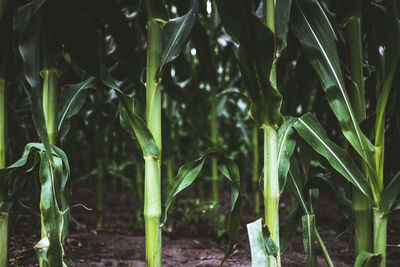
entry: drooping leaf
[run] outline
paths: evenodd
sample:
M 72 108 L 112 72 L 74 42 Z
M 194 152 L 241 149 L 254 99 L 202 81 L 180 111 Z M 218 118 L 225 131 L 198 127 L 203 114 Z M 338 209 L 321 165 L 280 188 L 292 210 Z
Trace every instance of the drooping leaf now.
M 122 122 L 121 124 L 132 136 L 136 136 L 139 143 L 142 149 L 144 156 L 158 156 L 159 154 L 158 148 L 154 139 L 151 133 L 147 127 L 145 123 L 134 111 L 134 106 L 133 99 L 118 89 L 114 89 L 120 101 L 120 113 Z
M 314 245 L 316 239 L 314 230 L 315 228 L 315 216 L 313 215 L 304 215 L 303 217 L 302 215 L 303 236 L 303 243 L 305 252 L 307 259 L 307 266 L 311 266 L 312 267 L 317 266 L 317 260 Z
M 380 208 L 385 212 L 389 212 L 392 208 L 400 192 L 400 171 L 396 173 L 396 174 L 392 179 L 388 185 L 387 185 L 382 193 L 380 203 Z
M 314 0 L 302 0 L 295 1 L 293 9 L 292 27 L 305 52 L 310 63 L 317 75 L 328 99 L 330 106 L 340 123 L 343 133 L 350 143 L 366 162 L 369 165 L 373 166 L 373 146 L 362 132 L 356 118 L 348 96 L 340 66 L 340 63 L 335 42 L 335 34 L 331 25 L 319 3 Z
M 287 178 L 287 174 L 290 167 L 290 159 L 295 148 L 296 142 L 291 136 L 294 132 L 293 125 L 296 119 L 291 117 L 285 121 L 278 131 L 278 158 L 277 160 L 278 164 L 279 186 L 281 195 L 286 183 Z
M 325 131 L 315 117 L 311 113 L 307 113 L 300 118 L 295 122 L 294 127 L 301 137 L 317 152 L 326 158 L 330 164 L 359 190 L 371 200 L 371 195 L 369 185 L 365 178 L 349 154 L 330 140 L 326 135 Z
M 251 9 L 250 5 L 243 1 L 239 0 L 218 0 L 217 4 L 222 23 L 229 35 L 240 45 L 238 54 L 240 71 L 244 80 L 252 102 L 251 109 L 252 116 L 259 124 L 263 123 L 271 125 L 281 125 L 284 120 L 280 112 L 282 97 L 279 92 L 273 88 L 269 80 L 274 57 L 274 36 L 270 29 L 260 21 Z
M 20 168 L 27 172 L 31 172 L 34 168 L 37 162 L 30 166 L 28 159 L 34 154 L 39 154 L 40 160 L 39 176 L 41 185 L 40 198 L 40 208 L 43 215 L 43 224 L 45 236 L 36 244 L 35 249 L 40 257 L 51 266 L 62 266 L 70 262 L 65 256 L 63 245 L 66 241 L 68 233 L 69 208 L 69 204 L 71 197 L 71 191 L 69 179 L 70 170 L 68 160 L 65 153 L 60 149 L 51 145 L 52 150 L 51 153 L 53 160 L 51 164 L 49 160 L 43 144 L 39 143 L 30 143 L 25 146 L 24 152 L 20 159 L 5 169 L 0 170 L 0 179 L 3 179 L 5 174 Z
M 354 266 L 355 267 L 359 267 L 376 266 L 380 266 L 381 256 L 380 254 L 374 254 L 369 252 L 363 251 L 357 256 Z
M 262 220 L 261 218 L 251 223 L 247 224 L 247 228 L 249 239 L 250 247 L 251 249 L 252 267 L 265 266 L 267 266 L 268 261 L 268 257 L 264 238 L 262 228 Z
M 240 224 L 242 207 L 242 202 L 243 200 L 240 194 L 240 179 L 239 170 L 235 162 L 231 159 L 225 156 L 218 162 L 218 168 L 225 177 L 233 184 L 231 194 L 231 208 L 228 221 L 228 231 L 229 235 L 228 248 L 222 261 L 221 260 L 221 264 L 226 260 L 232 251 L 234 245 L 237 240 L 237 236 Z
M 71 84 L 65 85 L 61 93 L 60 101 L 59 105 L 60 109 L 58 113 L 58 135 L 60 140 L 62 140 L 69 130 L 71 117 L 77 114 L 85 102 L 87 93 L 87 89 L 91 88 L 95 88 L 94 78 L 92 76 L 86 80 L 80 83 L 75 84 Z
M 59 209 L 56 199 L 57 198 L 55 190 L 56 176 L 54 170 L 48 161 L 44 152 L 39 152 L 41 160 L 39 176 L 41 184 L 40 204 L 40 208 L 44 218 L 43 223 L 45 236 L 35 247 L 40 258 L 41 258 L 51 266 L 62 266 L 63 253 L 62 239 L 61 241 L 62 231 L 62 226 L 64 225 L 62 213 Z M 54 160 L 55 165 L 58 166 L 58 160 Z
M 161 224 L 166 224 L 168 210 L 174 198 L 183 190 L 192 184 L 199 174 L 207 158 L 211 156 L 215 156 L 219 157 L 218 167 L 222 173 L 232 184 L 231 203 L 231 209 L 229 214 L 228 229 L 229 238 L 227 251 L 221 263 L 222 264 L 227 258 L 232 251 L 234 243 L 236 242 L 238 228 L 240 223 L 240 219 L 242 198 L 240 194 L 240 180 L 238 168 L 234 161 L 224 155 L 223 151 L 213 148 L 208 148 L 199 159 L 187 163 L 180 167 L 177 174 L 164 190 L 162 198 L 163 208 L 161 219 Z
M 188 12 L 183 16 L 171 19 L 167 22 L 162 31 L 162 50 L 160 64 L 160 72 L 162 72 L 163 66 L 178 57 L 182 50 L 186 45 L 187 41 L 197 17 L 198 9 L 198 0 L 191 0 L 190 4 L 190 8 Z

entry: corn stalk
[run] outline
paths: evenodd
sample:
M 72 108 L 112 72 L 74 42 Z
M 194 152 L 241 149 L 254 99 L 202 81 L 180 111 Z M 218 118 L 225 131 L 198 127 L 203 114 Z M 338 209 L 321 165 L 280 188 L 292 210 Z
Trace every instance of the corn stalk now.
M 7 54 L 9 50 L 7 41 L 4 42 L 5 45 L 1 45 L 0 48 L 5 51 L 0 51 L 0 60 L 3 62 L 0 62 L 0 169 L 4 169 L 7 164 L 7 142 L 8 144 L 7 131 L 8 133 L 7 127 L 8 123 L 7 118 L 7 107 L 6 84 L 6 70 Z M 1 209 L 8 197 L 8 191 L 7 184 L 0 184 L 0 266 L 8 266 L 8 223 L 9 217 L 7 209 Z M 5 23 L 6 21 L 3 15 L 5 14 L 7 1 L 5 0 L 0 0 L 0 23 Z M 2 29 L 0 32 L 3 36 L 8 34 L 7 29 L 4 33 Z M 4 25 L 8 26 L 7 24 Z
M 347 22 L 346 30 L 349 41 L 350 64 L 353 84 L 350 89 L 346 89 L 335 42 L 336 35 L 331 24 L 319 3 L 314 0 L 298 0 L 296 4 L 296 9 L 293 22 L 294 31 L 318 77 L 325 92 L 332 110 L 340 122 L 343 134 L 358 154 L 361 171 L 355 166 L 350 167 L 357 173 L 349 176 L 341 172 L 358 190 L 353 195 L 353 208 L 355 217 L 357 248 L 358 257 L 364 258 L 366 254 L 361 252 L 360 249 L 371 250 L 377 254 L 381 254 L 381 266 L 386 266 L 386 239 L 387 217 L 395 207 L 394 202 L 399 192 L 399 172 L 394 176 L 385 188 L 383 183 L 384 152 L 385 112 L 391 87 L 400 59 L 400 53 L 398 49 L 400 42 L 400 29 L 397 2 L 392 0 L 384 1 L 381 8 L 370 6 L 374 11 L 374 19 L 380 22 L 375 30 L 383 31 L 381 42 L 386 46 L 385 54 L 381 56 L 375 39 L 368 44 L 370 50 L 369 57 L 370 63 L 376 65 L 376 87 L 377 99 L 375 129 L 375 142 L 374 146 L 361 130 L 359 123 L 366 117 L 365 113 L 364 80 L 362 70 L 362 57 L 361 8 L 364 1 L 357 1 L 353 3 L 356 7 L 354 13 L 347 17 Z M 335 161 L 339 160 L 341 165 L 347 162 L 343 157 L 349 158 L 346 152 L 341 151 L 333 152 L 332 148 L 334 144 L 328 144 L 328 139 L 323 142 L 325 148 L 319 149 L 315 148 L 316 139 L 322 140 L 313 127 L 307 127 L 310 134 L 307 141 L 319 153 L 324 154 L 323 150 L 328 149 L 329 153 L 325 155 L 333 166 Z M 373 236 L 371 232 L 371 203 L 374 207 Z M 372 248 L 371 235 L 374 239 Z M 351 170 L 346 167 L 346 171 Z
M 148 6 L 149 21 L 147 25 L 148 35 L 147 59 L 146 88 L 146 118 L 147 126 L 154 138 L 159 152 L 158 155 L 149 155 L 145 156 L 145 182 L 144 205 L 144 211 L 146 243 L 146 266 L 161 266 L 161 253 L 162 241 L 160 221 L 162 211 L 161 204 L 161 150 L 162 146 L 161 142 L 161 89 L 159 86 L 159 79 L 158 72 L 160 67 L 161 53 L 162 49 L 161 32 L 161 28 L 162 24 L 153 16 L 151 8 Z
M 365 99 L 365 87 L 363 71 L 361 20 L 361 15 L 359 11 L 351 17 L 345 28 L 346 33 L 352 83 L 348 91 L 350 100 L 354 110 L 354 114 L 358 122 L 361 123 L 366 118 Z M 352 205 L 355 229 L 355 243 L 356 255 L 359 255 L 363 251 L 372 252 L 372 237 L 371 233 L 372 225 L 371 206 L 367 198 L 356 188 L 352 186 Z M 360 159 L 359 164 L 364 171 L 366 177 L 370 176 L 367 166 Z
M 7 162 L 6 158 L 7 154 L 7 110 L 6 93 L 5 80 L 4 75 L 0 75 L 0 169 L 5 169 Z M 8 266 L 8 211 L 0 211 L 0 266 Z M 0 205 L 4 203 L 7 198 L 8 191 L 5 183 L 4 185 L 0 185 Z

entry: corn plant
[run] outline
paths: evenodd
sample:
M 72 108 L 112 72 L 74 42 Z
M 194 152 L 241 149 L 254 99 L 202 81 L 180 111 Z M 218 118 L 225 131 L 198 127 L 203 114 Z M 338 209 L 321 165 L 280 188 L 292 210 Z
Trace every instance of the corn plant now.
M 64 86 L 64 90 L 70 88 L 59 103 L 59 72 L 57 62 L 60 52 L 60 40 L 51 35 L 52 29 L 49 23 L 54 6 L 44 1 L 33 1 L 19 8 L 16 17 L 16 32 L 19 36 L 18 47 L 24 66 L 24 73 L 28 86 L 32 89 L 30 96 L 32 115 L 35 126 L 42 143 L 29 143 L 20 159 L 6 169 L 2 174 L 9 179 L 10 173 L 27 165 L 31 154 L 36 154 L 40 157 L 39 178 L 41 185 L 40 200 L 41 222 L 41 239 L 35 246 L 39 259 L 40 266 L 71 266 L 72 262 L 66 257 L 63 249 L 68 235 L 69 203 L 71 196 L 70 182 L 68 178 L 70 173 L 68 159 L 62 150 L 55 146 L 68 130 L 70 118 L 77 113 L 82 105 L 82 101 L 78 101 L 87 87 L 92 87 L 92 78 L 82 83 Z M 29 170 L 32 171 L 37 163 L 37 160 Z
M 268 266 L 280 266 L 279 245 L 279 217 L 278 204 L 281 191 L 278 175 L 278 132 L 277 130 L 284 120 L 280 112 L 282 97 L 277 89 L 276 82 L 276 72 L 273 63 L 277 58 L 282 45 L 277 49 L 276 43 L 277 35 L 286 39 L 285 34 L 277 33 L 275 25 L 275 15 L 281 13 L 276 11 L 276 9 L 274 1 L 263 1 L 260 7 L 261 20 L 254 14 L 251 5 L 247 5 L 240 1 L 218 1 L 219 12 L 224 26 L 229 34 L 240 44 L 238 53 L 240 69 L 248 91 L 252 103 L 251 108 L 251 114 L 259 126 L 263 129 L 264 135 L 264 171 L 263 188 L 265 215 L 265 222 L 270 234 L 270 238 L 276 246 L 276 248 L 268 259 Z M 284 31 L 285 26 L 278 29 Z
M 6 77 L 7 55 L 10 50 L 10 45 L 8 41 L 5 41 L 4 44 L 0 45 L 0 115 L 0 169 L 4 169 L 7 164 L 7 145 L 8 141 L 7 136 L 7 116 Z M 8 213 L 9 211 L 6 206 L 6 201 L 8 198 L 8 191 L 7 184 L 0 180 L 0 266 L 8 266 Z M 0 34 L 9 35 L 11 27 L 10 20 L 11 16 L 6 17 L 6 7 L 7 1 L 0 1 Z
M 116 85 L 109 74 L 102 76 L 102 81 L 108 86 L 114 89 L 120 101 L 121 124 L 131 135 L 136 137 L 143 152 L 145 163 L 145 174 L 144 209 L 146 244 L 146 266 L 161 266 L 161 234 L 162 227 L 166 221 L 168 208 L 177 194 L 191 184 L 198 175 L 207 157 L 215 155 L 224 155 L 218 150 L 208 150 L 200 159 L 186 164 L 180 168 L 177 175 L 161 194 L 161 94 L 160 83 L 164 65 L 175 59 L 180 53 L 186 42 L 196 17 L 198 2 L 192 0 L 188 13 L 180 17 L 166 21 L 158 17 L 163 13 L 158 2 L 146 2 L 146 8 L 148 16 L 147 64 L 146 75 L 146 124 L 134 111 L 132 98 L 122 92 Z M 225 259 L 229 254 L 235 241 L 240 215 L 240 182 L 237 168 L 233 161 L 223 156 L 219 167 L 222 173 L 231 181 L 233 186 L 232 209 L 228 227 L 231 234 L 227 253 Z
M 350 10 L 347 19 L 346 30 L 349 38 L 350 68 L 353 85 L 346 87 L 339 61 L 338 53 L 335 42 L 336 35 L 331 24 L 319 3 L 315 1 L 297 1 L 293 23 L 293 29 L 318 77 L 325 92 L 332 110 L 335 114 L 339 121 L 344 135 L 357 153 L 360 158 L 360 165 L 354 164 L 347 153 L 328 141 L 317 121 L 309 116 L 299 119 L 298 128 L 308 132 L 301 134 L 310 145 L 318 152 L 327 158 L 336 169 L 354 185 L 353 196 L 353 210 L 355 219 L 356 241 L 357 254 L 364 257 L 362 250 L 381 255 L 382 259 L 380 264 L 385 267 L 387 221 L 388 215 L 397 208 L 394 204 L 399 192 L 398 180 L 399 172 L 394 176 L 385 188 L 384 183 L 384 147 L 385 111 L 393 80 L 400 59 L 400 55 L 397 49 L 400 43 L 400 34 L 398 9 L 396 1 L 384 1 L 380 7 L 386 11 L 377 12 L 383 27 L 382 40 L 373 39 L 369 44 L 368 62 L 376 64 L 376 72 L 377 81 L 375 85 L 377 92 L 377 100 L 375 126 L 375 144 L 373 145 L 360 128 L 360 122 L 366 119 L 365 106 L 364 79 L 362 69 L 362 45 L 361 21 L 363 1 L 358 1 Z M 387 52 L 377 61 L 379 43 L 385 45 Z M 370 204 L 373 209 L 372 221 L 371 216 Z M 373 224 L 373 232 L 370 231 Z

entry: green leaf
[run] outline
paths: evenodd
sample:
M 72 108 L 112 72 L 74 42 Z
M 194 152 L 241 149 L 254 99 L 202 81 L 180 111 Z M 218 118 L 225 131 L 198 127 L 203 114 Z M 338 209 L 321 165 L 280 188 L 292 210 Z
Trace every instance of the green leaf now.
M 188 12 L 183 16 L 171 19 L 167 22 L 162 31 L 162 50 L 160 64 L 160 72 L 161 74 L 164 65 L 172 61 L 179 56 L 182 50 L 186 45 L 187 41 L 197 17 L 198 9 L 198 0 L 191 0 L 190 4 L 190 8 Z
M 61 237 L 63 222 L 62 212 L 59 209 L 56 199 L 57 198 L 55 190 L 56 177 L 54 172 L 46 157 L 45 153 L 39 152 L 41 160 L 39 176 L 40 176 L 41 187 L 40 202 L 40 208 L 44 219 L 43 223 L 45 235 L 45 238 L 40 241 L 35 247 L 39 257 L 46 261 L 51 266 L 62 266 L 63 250 Z M 58 164 L 58 160 L 55 160 L 55 164 Z
M 265 240 L 267 254 L 268 256 L 272 256 L 276 257 L 278 255 L 279 251 L 278 247 L 276 245 L 273 240 L 269 237 L 266 237 Z
M 6 173 L 23 167 L 26 172 L 33 171 L 35 164 L 32 166 L 28 166 L 28 160 L 31 155 L 38 153 L 40 157 L 40 161 L 39 176 L 41 185 L 40 196 L 40 208 L 44 219 L 43 223 L 45 235 L 37 244 L 35 248 L 39 256 L 51 266 L 63 266 L 63 263 L 69 262 L 65 255 L 62 244 L 65 244 L 68 233 L 69 209 L 69 204 L 71 197 L 71 190 L 69 178 L 70 172 L 69 163 L 65 153 L 60 149 L 51 145 L 52 164 L 49 160 L 43 144 L 39 143 L 30 143 L 25 146 L 24 152 L 20 159 L 5 169 L 0 170 L 0 179 L 3 179 Z
M 290 191 L 295 197 L 301 208 L 306 215 L 310 214 L 310 212 L 307 207 L 306 202 L 303 196 L 303 187 L 300 174 L 299 167 L 297 161 L 293 156 L 291 160 L 291 164 L 290 168 L 288 172 L 288 179 L 287 184 L 288 188 Z
M 168 210 L 174 198 L 183 190 L 190 186 L 198 176 L 207 158 L 211 156 L 218 156 L 220 159 L 218 163 L 218 167 L 222 173 L 232 184 L 231 203 L 231 208 L 228 223 L 228 228 L 229 238 L 227 251 L 221 263 L 223 263 L 232 251 L 234 243 L 236 242 L 238 228 L 240 224 L 242 198 L 240 194 L 240 179 L 237 165 L 220 150 L 213 148 L 208 148 L 199 159 L 187 163 L 180 167 L 177 174 L 168 185 L 163 192 L 163 210 L 160 223 L 165 224 L 167 217 Z
M 284 119 L 280 112 L 282 101 L 281 93 L 272 87 L 269 80 L 274 57 L 274 36 L 270 29 L 259 20 L 251 9 L 249 4 L 240 0 L 218 0 L 217 3 L 223 26 L 230 36 L 240 45 L 238 54 L 240 70 L 250 97 L 252 102 L 251 109 L 252 116 L 259 124 L 264 123 L 270 125 L 281 125 Z
M 379 254 L 374 254 L 369 252 L 363 251 L 357 256 L 354 266 L 355 267 L 360 267 L 375 266 L 379 266 L 381 261 L 381 255 Z
M 315 71 L 325 92 L 332 110 L 338 119 L 340 123 L 343 133 L 350 143 L 372 169 L 373 163 L 373 146 L 366 136 L 362 132 L 353 111 L 345 86 L 335 41 L 335 34 L 326 15 L 318 2 L 314 0 L 301 0 L 295 1 L 292 23 L 292 27 L 294 32 L 301 44 L 311 65 Z
M 313 215 L 304 215 L 303 217 L 302 215 L 303 236 L 303 244 L 307 259 L 307 266 L 311 266 L 312 267 L 317 266 L 317 260 L 314 245 L 316 239 L 315 234 L 315 216 Z
M 32 87 L 36 87 L 40 86 L 40 79 L 39 75 L 40 69 L 40 44 L 41 22 L 42 18 L 41 9 L 46 0 L 35 0 L 23 6 L 18 9 L 15 21 L 16 25 L 16 29 L 20 32 L 20 38 L 18 48 L 22 56 L 24 69 L 24 74 L 28 82 Z
M 386 11 L 384 14 L 384 29 L 378 29 L 384 32 L 383 40 L 384 50 L 384 55 L 383 62 L 378 65 L 377 76 L 378 83 L 377 88 L 377 93 L 378 97 L 376 109 L 375 134 L 375 156 L 377 173 L 380 181 L 379 185 L 383 185 L 384 167 L 384 150 L 385 146 L 384 142 L 385 136 L 385 128 L 386 124 L 385 113 L 386 108 L 393 81 L 395 77 L 400 60 L 400 52 L 398 48 L 400 45 L 400 25 L 398 22 L 399 14 L 397 14 L 397 1 L 386 1 Z M 380 85 L 379 81 L 382 81 Z
M 42 93 L 40 75 L 40 69 L 41 65 L 40 58 L 40 38 L 42 31 L 42 10 L 41 8 L 45 2 L 44 0 L 36 0 L 20 8 L 17 13 L 16 20 L 16 28 L 21 31 L 18 46 L 23 61 L 24 73 L 26 79 L 32 88 L 31 95 L 30 95 L 32 115 L 35 127 L 42 142 L 46 148 L 45 151 L 50 162 L 52 161 L 51 148 L 47 132 L 43 110 L 42 98 L 41 93 Z
M 142 150 L 144 156 L 154 156 L 158 157 L 159 153 L 158 148 L 154 139 L 151 133 L 147 127 L 145 122 L 134 112 L 134 103 L 132 98 L 124 93 L 118 89 L 114 89 L 119 99 L 120 103 L 120 115 L 121 125 L 130 133 L 132 137 L 136 136 Z
M 290 167 L 290 159 L 293 153 L 296 143 L 296 141 L 291 137 L 294 131 L 293 129 L 293 125 L 297 119 L 291 117 L 285 121 L 278 131 L 278 168 L 280 195 L 283 191 L 286 183 L 287 178 L 287 174 Z
M 292 0 L 281 0 L 276 2 L 276 10 L 275 25 L 276 29 L 277 45 L 277 51 L 278 57 L 286 47 L 287 45 L 287 40 L 289 21 L 291 10 Z
M 77 114 L 85 102 L 87 93 L 87 89 L 91 88 L 95 88 L 94 77 L 91 77 L 86 80 L 80 83 L 75 84 L 71 84 L 65 85 L 61 93 L 60 101 L 59 105 L 60 109 L 58 112 L 58 135 L 61 141 L 69 130 L 70 126 L 70 118 Z
M 307 113 L 300 118 L 295 122 L 294 127 L 301 137 L 318 153 L 325 157 L 331 165 L 334 168 L 356 187 L 361 192 L 371 200 L 371 195 L 369 185 L 366 180 L 366 179 L 357 166 L 349 154 L 330 140 L 327 136 L 324 130 L 313 114 Z
M 252 267 L 267 266 L 268 260 L 266 245 L 263 234 L 262 227 L 262 220 L 261 218 L 251 223 L 247 224 L 247 227 L 251 252 L 252 263 Z
M 387 185 L 382 193 L 380 201 L 380 208 L 386 213 L 390 212 L 395 202 L 400 191 L 400 171 L 396 173 L 396 174 L 392 179 L 388 185 Z

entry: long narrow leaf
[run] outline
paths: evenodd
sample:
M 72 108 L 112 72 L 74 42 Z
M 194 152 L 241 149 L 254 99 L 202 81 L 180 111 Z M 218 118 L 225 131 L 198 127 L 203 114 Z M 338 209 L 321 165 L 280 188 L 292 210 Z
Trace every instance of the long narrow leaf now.
M 274 35 L 270 30 L 253 12 L 250 5 L 243 1 L 239 0 L 218 0 L 217 3 L 222 22 L 226 30 L 231 37 L 240 44 L 238 53 L 240 70 L 250 97 L 252 102 L 251 109 L 252 117 L 259 123 L 265 123 L 271 125 L 280 125 L 285 121 L 280 111 L 282 100 L 282 96 L 271 84 L 269 80 L 274 57 Z
M 373 166 L 373 146 L 366 136 L 362 132 L 353 111 L 345 86 L 335 42 L 335 36 L 329 21 L 323 10 L 317 1 L 313 0 L 297 0 L 294 5 L 294 15 L 292 21 L 292 27 L 304 50 L 310 63 L 317 74 L 328 99 L 330 106 L 340 123 L 343 133 L 350 143 L 361 156 L 369 165 Z
M 283 125 L 279 128 L 278 135 L 278 171 L 279 179 L 280 193 L 282 193 L 284 189 L 286 182 L 287 178 L 287 174 L 290 167 L 290 159 L 292 155 L 295 148 L 296 142 L 291 136 L 294 132 L 293 125 L 297 119 L 291 117 L 285 121 Z
M 223 175 L 232 183 L 231 204 L 231 208 L 228 223 L 228 230 L 229 238 L 227 251 L 221 263 L 222 264 L 227 258 L 232 251 L 234 243 L 236 242 L 238 227 L 239 229 L 242 199 L 240 195 L 240 180 L 238 168 L 234 161 L 224 155 L 223 151 L 213 148 L 209 148 L 200 158 L 186 164 L 179 168 L 177 175 L 173 178 L 171 183 L 166 188 L 163 193 L 163 210 L 161 219 L 161 223 L 166 223 L 168 210 L 174 198 L 183 190 L 192 184 L 199 175 L 205 162 L 211 155 L 218 156 L 221 158 L 218 166 Z
M 69 84 L 64 87 L 61 94 L 60 101 L 59 105 L 61 108 L 58 113 L 58 135 L 61 140 L 67 133 L 69 129 L 70 125 L 70 121 L 71 117 L 77 114 L 83 105 L 86 99 L 87 88 L 95 88 L 94 77 L 89 77 L 88 79 L 80 83 L 76 84 Z
M 381 209 L 385 212 L 390 212 L 400 192 L 400 171 L 395 175 L 390 182 L 386 187 L 382 193 L 381 197 L 380 204 Z
M 197 17 L 198 9 L 198 0 L 191 0 L 190 4 L 190 8 L 188 12 L 184 15 L 180 17 L 169 20 L 162 30 L 162 51 L 160 65 L 160 73 L 164 65 L 172 61 L 177 57 L 178 57 L 182 50 L 186 45 L 187 41 Z
M 307 113 L 297 120 L 294 127 L 301 137 L 317 152 L 326 158 L 330 164 L 359 190 L 371 200 L 371 195 L 368 183 L 363 175 L 349 154 L 330 140 L 326 135 L 325 131 L 315 117 L 311 113 Z
M 314 245 L 316 239 L 315 236 L 315 216 L 313 215 L 305 215 L 303 216 L 302 217 L 303 235 L 303 239 L 304 249 L 306 254 L 307 260 L 307 266 L 312 267 L 318 266 L 317 265 L 317 260 Z

